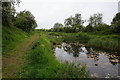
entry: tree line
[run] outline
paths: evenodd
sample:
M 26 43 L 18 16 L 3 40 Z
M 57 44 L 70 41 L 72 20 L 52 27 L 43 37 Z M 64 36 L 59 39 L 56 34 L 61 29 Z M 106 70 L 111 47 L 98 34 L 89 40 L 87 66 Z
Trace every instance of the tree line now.
M 13 0 L 10 2 L 2 2 L 2 25 L 7 27 L 11 27 L 14 26 L 19 28 L 26 32 L 28 32 L 36 28 L 37 26 L 37 24 L 35 18 L 31 12 L 29 11 L 25 11 L 25 10 L 18 13 L 16 12 L 15 5 L 19 6 L 19 5 L 21 1 L 19 0 Z
M 100 13 L 94 14 L 91 16 L 90 16 L 89 20 L 83 20 L 81 14 L 77 13 L 73 16 L 71 16 L 65 19 L 64 21 L 64 25 L 58 22 L 54 24 L 53 28 L 52 28 L 48 31 L 61 32 L 65 32 L 69 33 L 76 32 L 94 32 L 98 33 L 97 32 L 105 34 L 110 34 L 115 33 L 119 34 L 120 32 L 120 13 L 117 13 L 113 19 L 111 23 L 111 25 L 108 25 L 103 22 L 102 23 L 103 15 Z M 16 12 L 15 5 L 16 5 L 20 6 L 19 5 L 21 1 L 19 0 L 13 0 L 10 2 L 2 2 L 2 25 L 7 27 L 11 27 L 14 26 L 19 28 L 23 30 L 24 31 L 28 32 L 36 28 L 37 26 L 37 24 L 35 18 L 31 12 L 29 11 L 25 11 L 25 10 L 18 13 Z M 86 26 L 82 25 L 86 22 L 90 23 Z
M 109 25 L 105 24 L 102 20 L 103 18 L 103 14 L 99 13 L 94 14 L 88 18 L 90 19 L 88 20 L 83 20 L 81 14 L 77 13 L 76 12 L 75 16 L 70 16 L 70 17 L 65 19 L 64 21 L 64 25 L 60 23 L 58 23 L 58 22 L 54 24 L 53 28 L 52 28 L 48 31 L 59 32 L 64 32 L 68 33 L 79 32 L 91 32 L 95 33 L 110 34 L 114 34 L 112 33 L 119 34 L 120 32 L 120 13 L 117 13 L 113 19 L 111 23 L 111 25 Z M 82 25 L 86 22 L 88 22 L 88 25 L 86 26 Z

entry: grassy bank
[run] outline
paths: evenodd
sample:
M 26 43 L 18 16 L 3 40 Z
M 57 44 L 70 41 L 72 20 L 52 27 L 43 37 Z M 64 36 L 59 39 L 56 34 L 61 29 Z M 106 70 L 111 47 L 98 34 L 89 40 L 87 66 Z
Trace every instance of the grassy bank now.
M 86 44 L 86 45 L 98 48 L 105 49 L 113 51 L 117 51 L 115 50 L 120 51 L 120 44 L 119 46 L 120 42 L 119 43 L 120 39 L 120 36 L 118 35 L 113 35 L 115 34 L 109 35 L 102 35 L 98 34 L 84 33 L 83 32 L 77 33 L 63 33 L 59 32 L 59 33 L 52 32 L 49 34 L 53 35 L 62 36 L 64 40 L 64 41 L 71 42 L 78 42 Z
M 36 41 L 34 45 L 31 49 L 27 54 L 26 56 L 28 61 L 28 63 L 23 67 L 19 73 L 19 74 L 23 74 L 19 77 L 28 78 L 87 78 L 88 76 L 88 75 L 85 69 L 85 66 L 81 67 L 82 66 L 77 67 L 72 64 L 60 64 L 56 59 L 53 53 L 52 46 L 53 48 L 53 43 L 51 43 L 55 41 L 59 42 L 57 38 L 54 38 L 54 40 L 52 36 L 52 38 L 44 33 L 41 32 L 40 35 L 40 39 L 37 41 Z
M 18 45 L 23 41 L 28 38 L 29 34 L 25 32 L 20 29 L 17 28 L 13 26 L 14 27 L 9 27 L 3 26 L 2 29 L 2 47 L 3 51 L 2 49 L 3 52 L 1 53 L 5 54 L 16 47 Z

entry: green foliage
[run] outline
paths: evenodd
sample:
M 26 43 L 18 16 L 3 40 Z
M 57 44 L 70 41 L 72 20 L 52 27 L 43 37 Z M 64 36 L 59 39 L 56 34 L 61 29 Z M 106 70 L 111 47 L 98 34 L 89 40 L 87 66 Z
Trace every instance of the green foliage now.
M 53 27 L 54 27 L 53 31 L 57 32 L 61 32 L 63 27 L 64 26 L 60 23 L 55 23 Z
M 64 40 L 64 41 L 71 42 L 78 42 L 83 43 L 90 46 L 102 49 L 107 49 L 113 51 L 115 50 L 118 51 L 120 50 L 120 46 L 119 48 L 120 42 L 119 44 L 120 36 L 119 35 L 115 35 L 111 34 L 113 35 L 109 35 L 97 34 L 96 36 L 96 33 L 85 33 L 81 32 L 79 33 L 59 33 L 59 37 L 60 36 L 62 36 Z M 58 35 L 57 33 L 53 33 L 53 35 L 56 34 Z
M 64 41 L 73 42 L 74 42 L 87 43 L 90 38 L 89 37 L 87 34 L 80 33 L 76 34 L 75 33 L 71 34 L 68 34 L 63 37 L 64 39 Z
M 54 54 L 53 53 L 52 46 L 53 46 L 51 42 L 50 43 L 51 38 L 48 39 L 48 36 L 41 32 L 40 36 L 41 36 L 39 40 L 37 41 L 36 42 L 32 49 L 27 53 L 27 58 L 28 62 L 26 66 L 22 69 L 24 70 L 21 70 L 19 74 L 23 74 L 19 77 L 26 78 L 88 78 L 88 74 L 85 69 L 85 65 L 84 67 L 74 67 L 74 65 L 65 64 L 64 66 L 64 64 L 60 64 L 55 58 Z
M 74 30 L 74 32 L 80 32 L 83 27 L 82 25 L 75 25 L 72 27 Z
M 66 27 L 71 27 L 77 25 L 81 25 L 85 22 L 82 20 L 81 14 L 77 13 L 76 15 L 75 13 L 75 17 L 72 17 L 72 16 L 66 19 L 65 19 L 64 23 Z
M 15 7 L 13 6 L 18 5 L 19 5 L 20 1 L 21 0 L 13 0 L 9 2 L 2 2 L 2 25 L 8 26 L 8 27 L 12 26 L 13 23 L 15 19 L 14 17 L 15 15 L 16 10 L 15 12 Z
M 99 24 L 94 27 L 94 31 L 104 31 L 110 28 L 110 26 L 106 24 Z
M 102 14 L 98 13 L 99 14 L 93 14 L 93 16 L 90 16 L 89 20 L 89 24 L 93 27 L 97 25 L 102 23 Z
M 93 30 L 92 24 L 91 26 L 90 24 L 86 26 L 83 30 L 83 32 L 92 32 Z
M 59 32 L 74 33 L 79 32 L 80 32 L 80 30 L 84 27 L 81 25 L 75 25 L 72 27 L 60 27 L 51 29 L 50 31 Z
M 34 17 L 31 13 L 32 12 L 27 11 L 23 11 L 19 13 L 18 13 L 16 17 L 16 20 L 14 24 L 16 26 L 24 31 L 28 32 L 33 29 L 36 29 L 34 28 L 38 26 L 37 25 Z
M 64 27 L 63 30 L 63 32 L 69 33 L 73 33 L 74 32 L 74 28 L 72 27 Z
M 117 23 L 115 22 L 120 20 L 120 12 L 118 13 L 117 13 L 113 19 L 112 24 Z
M 4 25 L 8 26 L 12 25 L 12 21 L 14 17 L 13 11 L 14 13 L 15 9 L 11 7 L 12 5 L 12 3 L 10 2 L 3 2 L 2 5 L 2 25 Z
M 33 15 L 28 11 L 23 11 L 17 14 L 16 18 L 15 16 L 16 10 L 15 9 L 15 5 L 19 5 L 20 1 L 21 0 L 13 0 L 9 2 L 2 2 L 2 25 L 9 27 L 14 25 L 23 30 L 27 32 L 31 30 L 31 29 L 35 29 L 35 28 L 37 25 Z
M 113 17 L 112 26 L 113 32 L 118 33 L 120 33 L 120 11 L 119 14 L 118 12 L 114 18 Z
M 75 25 L 81 25 L 85 22 L 82 20 L 81 14 L 77 13 L 76 12 L 74 19 L 75 19 L 74 24 Z
M 120 18 L 120 13 L 117 13 L 115 17 L 113 18 L 112 25 L 108 25 L 102 22 L 103 15 L 100 13 L 94 14 L 91 16 L 90 17 L 88 21 L 89 21 L 89 24 L 85 27 L 84 28 L 83 23 L 86 21 L 84 20 L 83 22 L 81 15 L 82 14 L 77 14 L 79 13 L 75 14 L 75 17 L 72 16 L 64 20 L 66 21 L 64 21 L 65 27 L 61 28 L 63 27 L 52 28 L 48 31 L 57 32 L 64 32 L 69 33 L 84 32 L 88 32 L 92 33 L 90 32 L 97 34 L 106 34 L 104 35 L 109 34 L 119 33 L 120 31 L 120 20 L 119 16 Z
M 15 27 L 9 27 L 3 26 L 2 29 L 2 46 L 3 54 L 4 54 L 9 51 L 13 49 L 13 48 L 19 44 L 20 44 L 20 42 L 24 40 L 24 39 L 28 37 L 28 34 L 23 31 L 22 30 Z
M 73 22 L 72 24 L 73 20 L 72 22 L 73 18 L 71 17 L 70 17 L 66 19 L 65 20 L 64 22 L 65 26 L 70 27 L 68 26 L 73 26 Z
M 118 40 L 116 39 L 112 39 L 105 37 L 93 37 L 95 38 L 91 38 L 88 42 L 89 45 L 98 47 L 112 50 L 118 50 Z
M 98 25 L 94 27 L 92 32 L 96 34 L 113 34 L 113 32 L 111 26 L 110 26 L 106 24 L 98 24 Z
M 113 34 L 113 30 L 112 30 L 111 26 L 108 25 L 104 23 L 100 24 L 99 24 L 93 27 L 92 28 L 92 24 L 91 26 L 90 24 L 85 27 L 84 27 L 80 30 L 83 32 L 88 32 L 96 34 L 106 34 L 104 35 L 109 34 Z
M 63 27 L 64 26 L 60 23 L 55 23 L 54 25 L 54 29 L 55 28 Z
M 62 30 L 62 28 L 61 27 L 57 27 L 52 30 L 55 32 L 61 32 Z

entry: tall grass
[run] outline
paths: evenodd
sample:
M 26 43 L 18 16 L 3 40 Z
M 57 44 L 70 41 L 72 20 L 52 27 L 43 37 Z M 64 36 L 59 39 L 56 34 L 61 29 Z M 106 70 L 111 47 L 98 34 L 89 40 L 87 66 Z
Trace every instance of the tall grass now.
M 64 41 L 68 41 L 72 42 L 70 41 L 74 42 L 78 42 L 87 43 L 88 40 L 90 39 L 88 35 L 84 34 L 69 34 L 66 36 L 64 36 Z
M 85 33 L 81 32 L 79 33 L 59 33 L 61 34 L 57 33 L 52 33 L 53 35 L 56 34 L 60 34 L 58 35 L 63 36 L 64 41 L 71 42 L 78 42 L 87 44 L 89 46 L 96 47 L 100 47 L 100 49 L 103 48 L 103 49 L 114 50 L 120 51 L 120 36 L 118 35 L 113 34 L 111 35 L 104 35 L 89 33 Z
M 88 40 L 87 44 L 90 45 L 97 47 L 98 47 L 110 50 L 115 50 L 119 51 L 120 48 L 119 45 L 120 36 L 118 35 L 97 35 L 93 34 L 91 35 L 90 33 L 89 38 L 90 36 L 90 40 Z
M 92 38 L 94 39 L 90 39 L 88 42 L 88 45 L 90 45 L 103 48 L 114 50 L 118 50 L 118 40 L 111 39 L 107 39 L 106 37 L 106 39 L 102 38 Z
M 79 67 L 75 68 L 73 65 L 65 64 L 60 64 L 56 59 L 53 53 L 52 46 L 53 46 L 51 42 L 50 43 L 50 38 L 48 38 L 48 36 L 42 33 L 40 35 L 40 39 L 37 41 L 36 42 L 32 48 L 27 54 L 28 63 L 26 65 L 20 72 L 19 74 L 23 74 L 19 77 L 28 78 L 87 78 L 88 76 L 88 74 L 85 69 L 85 65 L 84 67 Z
M 2 53 L 4 54 L 9 51 L 13 49 L 15 46 L 19 45 L 19 43 L 23 42 L 21 41 L 28 37 L 28 34 L 23 31 L 22 30 L 15 27 L 9 27 L 3 26 L 2 29 L 2 47 L 3 51 L 2 49 L 3 52 Z

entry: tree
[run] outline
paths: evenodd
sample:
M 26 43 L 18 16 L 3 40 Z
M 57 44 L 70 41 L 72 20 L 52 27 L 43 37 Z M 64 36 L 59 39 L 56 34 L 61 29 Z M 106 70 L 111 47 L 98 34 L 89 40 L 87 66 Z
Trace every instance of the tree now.
M 76 25 L 83 25 L 84 21 L 82 19 L 81 14 L 77 13 L 76 15 L 75 13 L 75 17 L 70 16 L 69 18 L 65 19 L 64 24 L 66 25 L 64 26 L 71 27 L 72 27 Z
M 91 26 L 94 27 L 99 24 L 102 24 L 102 14 L 101 13 L 95 14 L 92 16 L 91 15 L 88 21 Z
M 55 27 L 53 28 L 63 27 L 63 24 L 59 23 L 55 23 L 53 27 Z
M 103 34 L 112 34 L 113 33 L 111 28 L 112 27 L 104 23 L 101 24 L 99 24 L 95 27 L 93 27 L 93 31 L 94 33 Z
M 120 12 L 116 14 L 111 23 L 112 25 L 111 24 L 112 27 L 114 32 L 116 33 L 120 33 Z
M 59 23 L 55 23 L 53 27 L 54 27 L 53 31 L 58 32 L 60 32 L 62 30 L 63 26 L 63 24 Z
M 74 32 L 78 32 L 84 27 L 81 25 L 76 25 L 71 28 L 74 29 Z
M 73 26 L 73 17 L 72 16 L 70 17 L 66 19 L 65 19 L 64 23 L 66 27 L 70 27 Z
M 36 24 L 35 18 L 32 14 L 31 12 L 27 11 L 21 11 L 21 12 L 17 14 L 14 24 L 16 26 L 24 31 L 29 32 L 31 30 L 36 28 L 37 26 L 37 22 Z
M 17 5 L 19 5 L 20 1 L 21 0 L 11 0 L 11 2 L 2 2 L 2 25 L 11 26 L 13 23 L 15 19 L 14 19 L 16 11 L 14 6 Z
M 82 20 L 81 14 L 77 13 L 76 15 L 75 13 L 75 24 L 73 25 L 81 25 L 85 22 Z
M 89 24 L 85 27 L 84 32 L 92 32 L 93 30 L 93 28 L 91 24 Z

